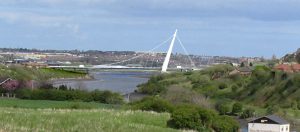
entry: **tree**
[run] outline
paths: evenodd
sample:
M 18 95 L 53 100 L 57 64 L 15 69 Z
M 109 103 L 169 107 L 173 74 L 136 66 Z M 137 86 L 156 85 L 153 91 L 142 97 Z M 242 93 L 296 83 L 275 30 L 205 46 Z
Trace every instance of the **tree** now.
M 190 105 L 181 105 L 183 106 L 178 106 L 171 114 L 171 120 L 168 121 L 168 125 L 171 127 L 179 129 L 191 129 L 201 131 L 208 131 L 213 122 L 215 116 L 217 116 L 213 111 L 207 110 L 196 106 Z
M 228 116 L 221 116 L 217 118 L 216 118 L 213 123 L 213 129 L 217 132 L 238 132 L 239 128 L 239 124 L 235 120 Z
M 240 112 L 242 112 L 243 106 L 241 103 L 238 102 L 234 104 L 232 108 L 232 114 L 242 113 Z
M 298 63 L 300 63 L 300 52 L 297 53 L 295 58 Z
M 19 82 L 16 80 L 10 80 L 8 81 L 2 85 L 3 89 L 8 92 L 10 93 L 17 89 L 19 86 Z
M 245 63 L 243 61 L 240 65 L 240 67 L 245 67 Z
M 222 115 L 227 115 L 225 114 L 230 113 L 230 109 L 231 109 L 229 104 L 225 102 L 219 102 L 216 106 L 217 111 Z
M 134 109 L 138 109 L 148 111 L 165 112 L 172 112 L 173 110 L 173 106 L 167 101 L 161 98 L 157 97 L 146 97 L 141 100 L 133 103 L 132 102 L 131 107 Z
M 253 63 L 251 61 L 249 65 L 251 68 L 253 65 Z

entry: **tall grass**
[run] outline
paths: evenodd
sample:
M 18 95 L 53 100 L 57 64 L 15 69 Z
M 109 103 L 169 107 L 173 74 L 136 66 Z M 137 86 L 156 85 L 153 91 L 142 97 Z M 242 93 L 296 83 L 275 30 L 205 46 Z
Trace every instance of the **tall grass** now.
M 104 109 L 82 110 L 65 110 L 43 109 L 33 109 L 11 108 L 0 108 L 0 131 L 9 131 L 7 132 L 16 131 L 29 132 L 33 131 L 58 132 L 66 131 L 95 132 L 131 132 L 135 131 L 150 132 L 167 132 L 178 131 L 173 129 L 167 128 L 166 121 L 170 118 L 169 114 L 164 113 L 160 114 L 151 112 L 133 111 L 128 111 L 114 110 Z
M 30 100 L 12 99 L 0 99 L 0 107 L 6 107 L 21 108 L 25 108 L 44 109 L 50 108 L 61 109 L 90 109 L 107 108 L 111 109 L 118 108 L 121 106 L 108 104 L 104 104 L 93 102 L 81 102 L 63 101 L 59 101 L 41 100 Z

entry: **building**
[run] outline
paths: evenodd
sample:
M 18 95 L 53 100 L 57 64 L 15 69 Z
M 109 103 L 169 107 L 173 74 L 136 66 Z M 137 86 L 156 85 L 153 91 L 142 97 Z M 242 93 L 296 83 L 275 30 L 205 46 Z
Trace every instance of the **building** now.
M 251 67 L 245 66 L 247 67 L 241 67 L 237 68 L 229 73 L 229 75 L 233 75 L 237 74 L 245 76 L 251 75 L 252 73 L 252 67 Z
M 4 84 L 9 82 L 13 80 L 10 78 L 3 78 L 5 79 L 0 79 L 0 86 L 4 85 Z
M 270 116 L 266 116 L 255 119 L 249 122 L 248 123 L 248 132 L 290 132 L 290 124 L 285 120 L 277 116 L 273 115 L 268 115 Z
M 300 64 L 280 64 L 274 67 L 275 70 L 279 70 L 284 72 L 291 73 L 300 72 Z

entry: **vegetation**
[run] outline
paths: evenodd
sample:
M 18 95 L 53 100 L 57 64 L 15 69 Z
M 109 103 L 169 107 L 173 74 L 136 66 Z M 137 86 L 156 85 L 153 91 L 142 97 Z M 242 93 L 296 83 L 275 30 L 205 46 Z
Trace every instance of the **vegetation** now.
M 256 116 L 260 116 L 270 114 L 276 114 L 285 117 L 293 122 L 294 124 L 299 125 L 300 123 L 295 120 L 300 118 L 296 113 L 300 113 L 300 73 L 286 73 L 281 71 L 277 71 L 267 66 L 260 66 L 250 67 L 253 69 L 251 75 L 230 74 L 230 72 L 234 70 L 234 67 L 230 65 L 218 65 L 199 71 L 180 73 L 163 74 L 155 77 L 148 82 L 140 86 L 138 92 L 147 93 L 151 95 L 159 96 L 173 104 L 179 105 L 185 103 L 197 105 L 203 107 L 217 110 L 220 115 L 237 115 L 241 118 L 248 118 Z M 149 90 L 147 89 L 158 88 L 155 86 L 159 86 L 160 91 L 150 92 L 144 92 Z M 295 110 L 291 113 L 291 109 Z
M 298 63 L 300 63 L 300 49 L 298 53 L 297 53 L 295 58 Z
M 174 131 L 165 127 L 167 126 L 178 129 L 190 129 L 200 131 L 233 132 L 239 129 L 238 123 L 230 116 L 238 116 L 243 119 L 268 114 L 275 114 L 286 117 L 294 124 L 299 126 L 300 110 L 300 73 L 286 73 L 274 70 L 266 66 L 260 66 L 252 67 L 252 74 L 247 76 L 238 74 L 230 74 L 235 68 L 230 65 L 218 65 L 203 70 L 183 73 L 174 73 L 157 75 L 150 78 L 148 82 L 139 86 L 138 92 L 151 95 L 137 102 L 130 103 L 129 106 L 132 110 L 155 111 L 163 114 L 154 114 L 165 116 L 161 122 L 163 125 L 137 125 L 135 121 L 142 121 L 141 117 L 133 117 L 133 119 L 121 119 L 114 124 L 121 126 L 108 127 L 97 124 L 91 124 L 91 130 L 97 129 L 105 131 L 118 131 L 124 129 L 124 131 L 129 131 L 135 129 L 139 130 Z M 123 99 L 121 95 L 105 91 L 94 91 L 90 92 L 78 90 L 71 90 L 63 86 L 56 89 L 46 83 L 38 89 L 13 89 L 10 91 L 17 92 L 17 98 L 35 100 L 47 100 L 66 101 L 77 101 L 68 103 L 64 107 L 50 101 L 49 105 L 45 104 L 39 104 L 43 108 L 60 108 L 81 109 L 94 109 L 87 111 L 87 115 L 78 115 L 77 111 L 70 110 L 75 115 L 66 115 L 64 118 L 72 118 L 76 121 L 72 122 L 78 125 L 78 122 L 92 120 L 98 122 L 107 117 L 100 118 L 90 117 L 89 113 L 95 111 L 100 112 L 93 115 L 100 116 L 103 111 L 92 108 L 102 108 L 103 104 L 123 104 Z M 11 122 L 7 122 L 13 124 L 1 124 L 1 120 L 8 118 L 4 114 L 0 112 L 0 126 L 10 126 L 0 131 L 17 131 L 24 128 L 27 131 L 37 131 L 34 126 L 40 126 L 41 130 L 46 129 L 57 131 L 57 128 L 49 128 L 38 123 L 47 123 L 51 121 L 40 119 L 35 117 L 40 116 L 50 120 L 62 120 L 62 117 L 55 115 L 61 112 L 52 110 L 49 118 L 42 110 L 38 110 L 37 115 L 35 115 L 29 110 L 25 110 L 31 113 L 29 118 L 34 118 L 32 123 L 35 125 L 21 124 L 19 129 Z M 18 108 L 39 108 L 33 104 L 27 107 L 26 102 L 15 105 L 9 105 L 7 99 L 0 107 L 15 107 L 17 112 L 11 112 L 17 116 L 19 112 L 24 110 Z M 43 80 L 43 76 L 47 72 L 53 72 L 44 69 L 29 75 L 25 73 L 26 79 L 32 79 L 39 76 Z M 111 120 L 118 118 L 125 118 L 120 113 L 124 114 L 123 111 L 113 110 L 115 114 L 109 113 L 105 113 L 113 115 Z M 16 68 L 11 76 L 19 75 L 22 76 L 23 70 Z M 59 73 L 44 77 L 46 80 L 55 76 L 60 77 L 64 77 L 63 73 Z M 71 124 L 66 123 L 66 127 L 63 131 L 72 131 Z M 123 124 L 127 121 L 134 121 L 130 126 Z M 75 125 L 78 130 L 82 130 L 81 123 L 78 127 Z M 0 108 L 4 111 L 12 110 L 8 108 Z M 76 115 L 84 119 L 74 119 Z M 112 123 L 108 119 L 102 123 Z M 162 113 L 167 111 L 170 115 Z M 57 123 L 52 125 L 58 127 Z M 15 116 L 14 121 L 18 119 Z M 20 120 L 23 120 L 21 115 Z
M 243 110 L 243 104 L 238 102 L 236 103 L 232 106 L 232 114 L 238 114 L 242 112 Z
M 41 73 L 40 74 L 48 75 L 51 78 L 83 78 L 88 74 L 78 71 L 66 70 L 56 69 L 46 68 L 42 68 L 37 70 Z
M 171 120 L 168 122 L 169 126 L 176 128 L 187 129 L 191 129 L 201 131 L 207 131 L 226 132 L 237 132 L 239 128 L 239 124 L 233 119 L 229 117 L 217 115 L 215 112 L 210 110 L 204 109 L 200 107 L 189 105 L 183 105 L 178 107 L 172 112 L 171 116 Z
M 103 104 L 94 102 L 90 102 L 72 101 L 58 101 L 40 100 L 33 100 L 15 99 L 1 99 L 0 107 L 20 108 L 41 109 L 101 109 L 99 108 L 104 109 L 116 109 L 120 107 L 119 105 Z
M 8 66 L 0 65 L 0 80 L 5 80 L 9 78 L 13 80 L 0 86 L 0 93 L 14 93 L 17 89 L 24 88 L 46 88 L 53 87 L 49 80 L 59 78 L 82 78 L 87 77 L 87 74 L 79 72 L 54 69 L 42 68 L 28 68 L 21 66 L 16 65 L 10 66 Z
M 19 81 L 25 81 L 34 80 L 38 81 L 43 80 L 47 80 L 53 78 L 74 78 L 85 77 L 86 75 L 86 73 L 79 72 L 73 71 L 69 71 L 57 69 L 43 68 L 27 68 L 23 66 L 19 66 L 15 65 L 7 67 L 3 65 L 0 65 L 0 70 L 1 70 L 0 74 L 0 78 L 10 78 L 15 79 Z
M 294 106 L 300 102 L 300 89 L 297 88 L 300 86 L 300 73 L 290 74 L 284 73 L 280 71 L 274 71 L 269 68 L 265 66 L 258 66 L 254 68 L 252 75 L 248 76 L 234 75 L 229 75 L 229 72 L 233 70 L 233 67 L 229 65 L 221 65 L 213 67 L 200 71 L 193 72 L 190 74 L 181 74 L 177 73 L 173 75 L 160 75 L 159 79 L 150 81 L 143 85 L 141 85 L 139 90 L 142 92 L 154 83 L 163 86 L 161 91 L 167 91 L 171 87 L 177 86 L 186 89 L 191 89 L 196 92 L 200 95 L 204 95 L 206 97 L 217 101 L 226 99 L 230 102 L 231 100 L 242 101 L 239 103 L 248 103 L 251 105 L 257 106 L 265 108 L 270 105 L 279 104 L 281 108 L 289 108 L 293 105 Z M 164 92 L 149 93 L 151 94 L 160 95 L 164 95 L 169 94 Z M 192 84 L 190 85 L 179 86 L 183 84 Z
M 145 98 L 141 100 L 130 104 L 132 108 L 137 110 L 138 109 L 146 111 L 150 111 L 163 112 L 172 112 L 174 108 L 169 102 L 162 99 L 158 97 L 145 97 Z
M 109 91 L 100 91 L 96 90 L 91 92 L 79 90 L 69 90 L 49 89 L 34 89 L 34 90 L 23 88 L 24 89 L 20 89 L 15 93 L 17 93 L 17 97 L 21 99 L 38 100 L 47 100 L 66 101 L 78 101 L 91 102 L 95 102 L 109 104 L 122 104 L 123 102 L 123 98 L 120 94 L 116 93 L 113 93 Z
M 186 129 L 191 130 L 189 129 L 200 131 L 206 131 L 227 132 L 233 132 L 238 131 L 239 126 L 237 122 L 235 122 L 232 118 L 226 117 L 226 119 L 222 119 L 224 118 L 223 116 L 219 116 L 216 112 L 194 105 L 183 104 L 179 105 L 171 105 L 169 102 L 158 97 L 147 97 L 139 101 L 135 102 L 130 105 L 134 109 L 138 109 L 147 111 L 166 112 L 170 112 L 171 114 L 171 118 L 168 122 L 168 125 L 173 128 L 180 129 Z M 214 119 L 219 121 L 219 123 L 213 123 Z M 224 122 L 229 121 L 226 123 Z
M 215 118 L 213 122 L 213 129 L 218 132 L 238 132 L 239 126 L 239 125 L 235 120 L 228 116 L 220 116 L 216 118 Z
M 112 110 L 104 109 L 82 110 L 66 110 L 44 109 L 31 109 L 9 108 L 0 108 L 0 131 L 4 131 L 8 132 L 19 131 L 27 132 L 36 131 L 80 131 L 85 132 L 90 131 L 121 132 L 143 131 L 144 132 L 174 132 L 178 130 L 167 128 L 167 121 L 170 117 L 169 114 L 163 113 L 160 114 L 151 112 L 132 111 Z

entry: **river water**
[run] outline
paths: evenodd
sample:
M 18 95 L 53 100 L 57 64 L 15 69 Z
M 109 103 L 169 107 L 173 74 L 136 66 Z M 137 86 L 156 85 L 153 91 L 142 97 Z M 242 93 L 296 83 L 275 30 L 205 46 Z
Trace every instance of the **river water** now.
M 150 76 L 154 74 L 153 72 L 142 72 L 122 71 L 103 71 L 99 72 L 93 72 L 89 74 L 95 78 L 91 80 L 57 80 L 53 82 L 53 85 L 57 87 L 60 85 L 66 85 L 69 87 L 77 89 L 83 89 L 91 91 L 96 89 L 103 90 L 107 90 L 120 93 L 121 94 L 125 94 L 135 92 L 133 91 L 137 89 L 137 85 L 147 82 Z

